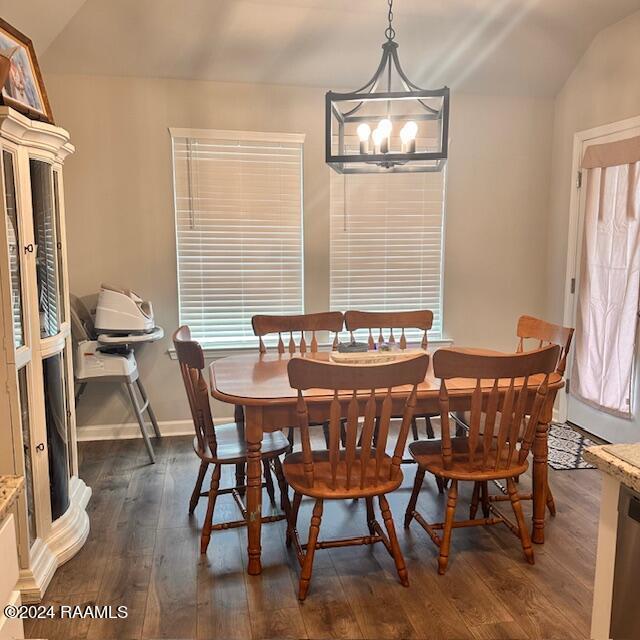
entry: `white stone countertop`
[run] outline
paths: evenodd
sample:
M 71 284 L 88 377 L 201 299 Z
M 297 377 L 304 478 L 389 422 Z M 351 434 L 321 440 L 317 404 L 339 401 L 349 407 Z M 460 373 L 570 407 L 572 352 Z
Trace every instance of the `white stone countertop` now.
M 584 452 L 584 459 L 595 465 L 602 471 L 616 478 L 621 483 L 640 493 L 640 443 L 632 444 L 600 445 L 587 448 Z
M 3 521 L 10 511 L 21 491 L 23 486 L 23 476 L 5 475 L 0 475 L 0 522 Z

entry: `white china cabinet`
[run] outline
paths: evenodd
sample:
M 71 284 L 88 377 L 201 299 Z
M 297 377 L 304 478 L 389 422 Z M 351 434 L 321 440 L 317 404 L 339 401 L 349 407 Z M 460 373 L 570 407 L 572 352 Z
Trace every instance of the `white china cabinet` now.
M 74 151 L 67 132 L 59 127 L 31 120 L 8 107 L 0 107 L 0 177 L 2 188 L 0 239 L 0 311 L 3 339 L 0 360 L 0 474 L 24 475 L 25 486 L 16 508 L 16 527 L 20 566 L 19 586 L 24 603 L 41 599 L 57 567 L 73 556 L 84 545 L 89 529 L 89 520 L 85 510 L 91 491 L 78 476 L 68 289 L 62 168 L 66 156 Z

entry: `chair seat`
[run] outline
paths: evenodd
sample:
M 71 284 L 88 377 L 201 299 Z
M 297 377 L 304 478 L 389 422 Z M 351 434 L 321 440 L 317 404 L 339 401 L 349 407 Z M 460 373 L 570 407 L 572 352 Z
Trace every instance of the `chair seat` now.
M 422 440 L 411 443 L 408 448 L 410 454 L 419 465 L 435 475 L 445 478 L 461 480 L 485 480 L 502 479 L 523 474 L 528 468 L 527 459 L 521 464 L 518 463 L 518 450 L 514 452 L 512 463 L 507 469 L 507 456 L 503 453 L 500 469 L 493 471 L 491 467 L 483 470 L 482 459 L 482 442 L 479 443 L 476 449 L 476 458 L 473 464 L 468 461 L 468 437 L 456 437 L 451 439 L 453 452 L 453 460 L 450 469 L 444 469 L 441 448 L 441 439 Z M 495 458 L 495 447 L 493 453 Z
M 215 457 L 207 448 L 204 452 L 199 448 L 197 436 L 194 440 L 193 445 L 195 451 L 200 458 L 211 463 L 227 463 L 231 464 L 246 461 L 247 457 L 246 441 L 239 426 L 235 423 L 216 425 L 215 430 L 217 445 Z M 272 458 L 280 455 L 289 450 L 290 444 L 285 435 L 280 431 L 264 433 L 261 449 L 261 458 Z
M 304 474 L 303 457 L 301 452 L 290 453 L 285 459 L 283 465 L 284 476 L 288 484 L 298 493 L 312 497 L 326 499 L 346 499 L 382 495 L 395 490 L 402 484 L 403 478 L 402 472 L 398 469 L 396 477 L 392 480 L 388 480 L 391 464 L 391 457 L 385 454 L 381 464 L 379 480 L 374 480 L 373 476 L 375 472 L 375 450 L 371 449 L 371 459 L 369 460 L 367 478 L 361 489 L 360 477 L 361 471 L 360 459 L 361 449 L 356 449 L 356 460 L 352 469 L 351 485 L 349 489 L 346 488 L 346 463 L 342 462 L 345 456 L 345 450 L 340 451 L 341 464 L 339 464 L 336 479 L 336 490 L 332 489 L 331 466 L 329 460 L 329 450 L 313 451 L 314 479 L 314 484 L 311 488 Z

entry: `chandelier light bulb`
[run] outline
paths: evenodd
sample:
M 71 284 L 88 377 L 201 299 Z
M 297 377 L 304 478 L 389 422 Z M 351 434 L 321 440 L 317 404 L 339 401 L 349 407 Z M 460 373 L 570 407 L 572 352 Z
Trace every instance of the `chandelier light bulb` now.
M 369 137 L 371 133 L 371 128 L 367 123 L 363 122 L 357 128 L 357 133 L 358 137 L 361 142 L 368 141 Z
M 390 119 L 386 118 L 379 121 L 378 128 L 384 137 L 389 137 L 391 133 L 392 129 L 392 123 Z
M 400 136 L 402 143 L 402 153 L 414 153 L 416 146 L 415 140 L 418 128 L 416 123 L 413 121 L 408 121 L 403 127 L 400 132 Z
M 374 153 L 387 153 L 389 148 L 388 141 L 388 136 L 378 127 L 373 131 L 372 135 L 372 139 L 374 143 Z
M 409 140 L 416 138 L 418 130 L 418 126 L 415 121 L 409 120 L 411 121 L 407 121 L 403 128 L 405 130 Z
M 359 140 L 360 154 L 365 154 L 369 153 L 369 139 L 371 132 L 370 126 L 364 122 L 357 127 L 357 133 Z

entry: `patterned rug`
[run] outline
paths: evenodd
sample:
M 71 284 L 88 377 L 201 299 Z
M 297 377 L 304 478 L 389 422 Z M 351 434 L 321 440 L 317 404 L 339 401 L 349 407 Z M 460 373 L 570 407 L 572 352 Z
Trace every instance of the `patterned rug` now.
M 548 463 L 553 469 L 560 470 L 589 469 L 596 468 L 583 460 L 582 453 L 585 448 L 595 445 L 596 443 L 587 438 L 567 424 L 552 423 L 548 435 Z

